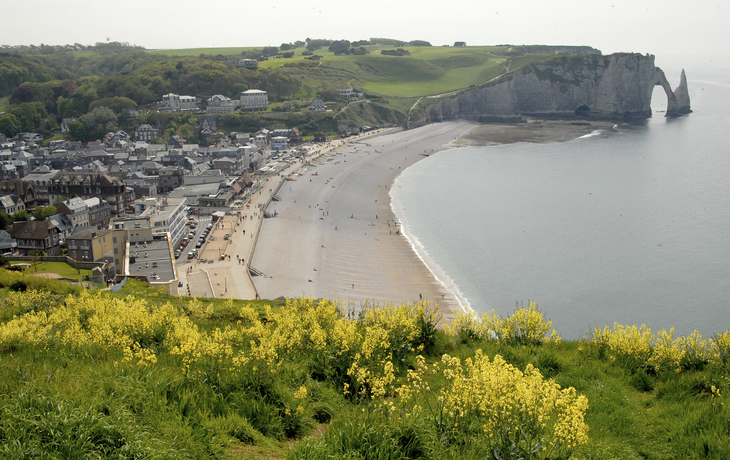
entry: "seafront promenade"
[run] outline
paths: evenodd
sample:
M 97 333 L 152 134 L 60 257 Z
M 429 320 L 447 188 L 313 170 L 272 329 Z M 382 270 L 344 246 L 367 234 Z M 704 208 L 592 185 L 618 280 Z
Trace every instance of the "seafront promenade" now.
M 296 163 L 277 174 L 266 177 L 265 181 L 260 183 L 241 209 L 232 209 L 225 217 L 214 224 L 206 243 L 200 250 L 197 258 L 178 265 L 179 276 L 182 286 L 178 288 L 178 294 L 191 297 L 216 298 L 253 299 L 259 298 L 259 294 L 252 280 L 249 269 L 263 221 L 267 205 L 271 203 L 276 192 L 284 183 L 288 182 L 286 178 L 302 169 L 308 162 L 317 161 L 322 157 L 346 146 L 348 142 L 365 139 L 384 132 L 380 130 L 373 133 L 369 133 L 344 140 L 331 141 L 328 146 L 315 146 L 309 150 L 304 163 Z M 264 272 L 261 276 L 273 276 Z M 225 234 L 230 235 L 226 241 Z
M 178 266 L 182 283 L 178 294 L 195 297 L 247 299 L 289 297 L 329 298 L 355 310 L 366 304 L 379 305 L 426 301 L 439 308 L 445 324 L 451 321 L 463 307 L 452 291 L 446 288 L 415 251 L 391 208 L 390 191 L 397 176 L 410 165 L 442 149 L 471 130 L 475 125 L 467 122 L 446 122 L 406 131 L 398 130 L 382 131 L 331 142 L 326 148 L 311 150 L 306 159 L 259 183 L 242 209 L 236 209 L 214 224 L 208 240 L 197 259 Z M 285 177 L 298 172 L 291 181 Z M 438 184 L 423 184 L 429 188 Z

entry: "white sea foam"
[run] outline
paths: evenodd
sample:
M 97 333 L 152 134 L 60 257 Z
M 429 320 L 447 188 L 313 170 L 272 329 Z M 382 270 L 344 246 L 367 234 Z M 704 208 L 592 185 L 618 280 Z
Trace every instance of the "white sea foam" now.
M 462 312 L 469 313 L 474 311 L 471 307 L 469 301 L 461 292 L 456 284 L 430 256 L 427 250 L 417 237 L 408 231 L 408 227 L 402 215 L 397 212 L 391 194 L 391 209 L 400 222 L 400 232 L 407 240 L 418 257 L 435 278 L 444 288 L 448 292 L 455 298 Z M 392 184 L 396 187 L 400 176 Z

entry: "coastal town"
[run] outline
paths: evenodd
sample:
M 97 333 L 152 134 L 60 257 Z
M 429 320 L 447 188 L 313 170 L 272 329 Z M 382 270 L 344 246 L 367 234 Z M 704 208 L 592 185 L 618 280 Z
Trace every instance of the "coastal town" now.
M 238 101 L 218 94 L 206 99 L 203 110 L 199 97 L 165 94 L 155 110 L 162 112 L 190 112 L 200 118 L 200 136 L 209 146 L 188 143 L 178 135 L 160 140 L 160 128 L 142 123 L 130 134 L 123 131 L 110 132 L 102 139 L 89 142 L 54 140 L 41 147 L 42 137 L 34 133 L 20 133 L 9 140 L 0 133 L 0 211 L 8 215 L 8 231 L 1 231 L 0 250 L 5 256 L 17 260 L 39 257 L 68 262 L 87 269 L 95 268 L 92 283 L 114 285 L 129 277 L 143 278 L 153 286 L 163 286 L 166 292 L 190 296 L 256 298 L 258 294 L 250 279 L 249 270 L 256 274 L 256 270 L 249 265 L 255 239 L 268 203 L 278 198 L 274 190 L 315 157 L 345 141 L 305 142 L 297 129 L 260 129 L 257 133 L 222 132 L 217 129 L 216 116 L 238 110 L 267 110 L 268 99 L 265 91 L 252 89 L 242 92 Z M 216 262 L 225 266 L 237 264 L 236 276 L 218 277 Z M 31 217 L 32 213 L 51 209 L 56 212 L 41 219 Z M 311 111 L 326 110 L 322 100 L 314 100 Z M 351 90 L 341 90 L 344 98 L 356 97 Z M 65 132 L 74 120 L 65 119 L 61 126 Z

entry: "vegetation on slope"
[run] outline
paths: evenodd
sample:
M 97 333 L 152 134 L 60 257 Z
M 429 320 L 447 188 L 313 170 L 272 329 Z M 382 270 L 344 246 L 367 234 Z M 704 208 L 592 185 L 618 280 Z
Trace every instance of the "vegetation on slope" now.
M 327 300 L 297 299 L 283 302 L 210 300 L 170 297 L 136 284 L 123 294 L 89 291 L 66 297 L 47 291 L 3 292 L 0 320 L 0 458 L 403 458 L 650 458 L 722 458 L 727 452 L 729 421 L 725 406 L 730 334 L 721 334 L 707 341 L 698 335 L 676 338 L 665 330 L 653 335 L 646 327 L 618 326 L 598 330 L 581 342 L 563 342 L 534 303 L 516 309 L 510 317 L 462 315 L 445 332 L 435 328 L 439 317 L 424 304 L 363 308 L 359 315 Z
M 279 47 L 178 50 L 145 50 L 123 44 L 100 44 L 75 51 L 79 46 L 24 49 L 0 53 L 0 96 L 9 96 L 9 112 L 0 119 L 0 131 L 10 136 L 23 131 L 35 131 L 47 135 L 58 130 L 62 119 L 85 116 L 95 108 L 108 107 L 114 112 L 116 128 L 130 132 L 141 123 L 156 125 L 158 121 L 163 129 L 162 139 L 176 133 L 192 142 L 197 142 L 198 118 L 190 114 L 180 115 L 159 114 L 149 110 L 169 92 L 206 98 L 219 93 L 236 100 L 242 91 L 255 88 L 267 91 L 272 108 L 300 114 L 297 127 L 309 123 L 307 106 L 315 98 L 323 99 L 338 111 L 348 102 L 337 97 L 337 88 L 353 88 L 385 109 L 374 109 L 372 114 L 383 116 L 368 123 L 374 125 L 403 121 L 417 98 L 448 93 L 483 84 L 522 67 L 552 59 L 555 55 L 542 47 L 434 47 L 417 40 L 409 43 L 384 39 L 357 42 L 321 40 L 283 44 Z M 81 119 L 84 129 L 76 125 L 69 135 L 76 140 L 95 140 L 100 134 Z M 238 125 L 225 120 L 224 125 L 232 131 L 246 131 L 257 125 L 254 114 L 244 112 L 245 118 Z M 258 67 L 253 68 L 236 65 L 242 57 L 258 59 Z M 345 125 L 358 123 L 359 116 L 348 117 L 343 114 Z M 397 56 L 381 54 L 397 47 L 404 52 Z M 267 127 L 272 128 L 293 125 L 290 121 Z M 130 116 L 130 110 L 141 111 L 141 116 Z

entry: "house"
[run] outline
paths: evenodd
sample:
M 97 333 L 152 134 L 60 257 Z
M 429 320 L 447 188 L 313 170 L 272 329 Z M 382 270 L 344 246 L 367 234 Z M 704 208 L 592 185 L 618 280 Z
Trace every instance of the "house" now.
M 245 109 L 264 109 L 264 110 L 268 108 L 268 99 L 267 92 L 262 90 L 254 89 L 249 89 L 249 90 L 242 92 L 240 96 L 241 107 Z
M 355 91 L 351 88 L 339 88 L 335 91 L 337 91 L 338 97 L 347 98 L 354 98 L 355 96 Z
M 178 135 L 172 135 L 167 142 L 169 148 L 180 148 L 184 145 L 186 141 Z
M 134 191 L 127 189 L 122 181 L 105 173 L 71 172 L 61 171 L 52 179 L 49 189 L 49 201 L 54 202 L 58 199 L 64 200 L 76 196 L 84 199 L 98 197 L 108 202 L 111 207 L 111 215 L 117 215 L 123 212 L 126 206 L 130 205 L 134 200 Z
M 159 177 L 159 188 L 162 193 L 165 193 L 171 191 L 184 184 L 184 177 L 185 169 L 181 166 L 166 166 L 159 169 L 158 173 Z
M 25 205 L 22 199 L 17 195 L 2 195 L 0 198 L 0 211 L 4 212 L 9 215 L 11 215 L 18 211 L 25 210 Z
M 232 175 L 240 170 L 240 162 L 235 159 L 237 158 L 225 157 L 221 157 L 213 160 L 213 168 L 221 170 L 224 174 L 228 175 Z
M 70 118 L 66 118 L 62 119 L 61 126 L 61 131 L 64 135 L 65 134 L 69 132 L 69 126 L 71 122 L 76 121 L 76 118 L 72 117 Z
M 148 124 L 142 124 L 137 128 L 135 130 L 135 141 L 144 141 L 148 142 L 157 140 L 160 136 L 160 128 L 154 128 Z
M 274 136 L 276 137 L 272 137 L 271 141 L 272 145 L 272 148 L 277 150 L 280 149 L 287 149 L 288 147 L 288 138 L 284 136 Z
M 89 212 L 88 205 L 81 198 L 75 197 L 68 200 L 60 202 L 57 207 L 58 212 L 66 215 L 74 226 L 89 226 Z
M 59 237 L 62 242 L 69 236 L 71 236 L 75 227 L 68 216 L 66 214 L 61 213 L 55 214 L 46 218 L 47 221 L 51 222 L 52 225 L 59 230 Z
M 60 240 L 60 230 L 48 220 L 42 221 L 22 221 L 13 223 L 13 233 L 17 243 L 17 247 L 21 255 L 32 255 L 36 251 L 41 251 L 48 255 L 61 255 Z
M 259 62 L 254 59 L 242 59 L 235 61 L 235 65 L 239 67 L 256 68 L 258 67 L 258 63 Z
M 210 97 L 207 101 L 207 108 L 206 110 L 208 114 L 221 114 L 232 113 L 234 110 L 234 104 L 232 100 L 224 95 L 217 94 Z
M 66 239 L 68 252 L 68 256 L 79 261 L 98 261 L 104 259 L 105 255 L 109 257 L 112 253 L 112 241 L 111 230 L 88 229 L 74 234 L 70 236 Z
M 24 142 L 28 143 L 33 142 L 40 142 L 43 140 L 43 136 L 41 134 L 30 132 L 17 133 L 16 138 L 23 141 Z
M 99 228 L 107 228 L 111 218 L 111 207 L 106 201 L 97 197 L 93 197 L 84 200 L 88 208 L 89 216 L 89 226 Z
M 169 93 L 162 96 L 162 100 L 160 110 L 173 112 L 188 111 L 194 111 L 198 109 L 198 99 L 193 96 L 178 95 L 174 93 Z
M 323 100 L 320 99 L 316 99 L 312 101 L 312 102 L 309 106 L 309 110 L 316 112 L 322 112 L 326 111 L 326 106 Z

